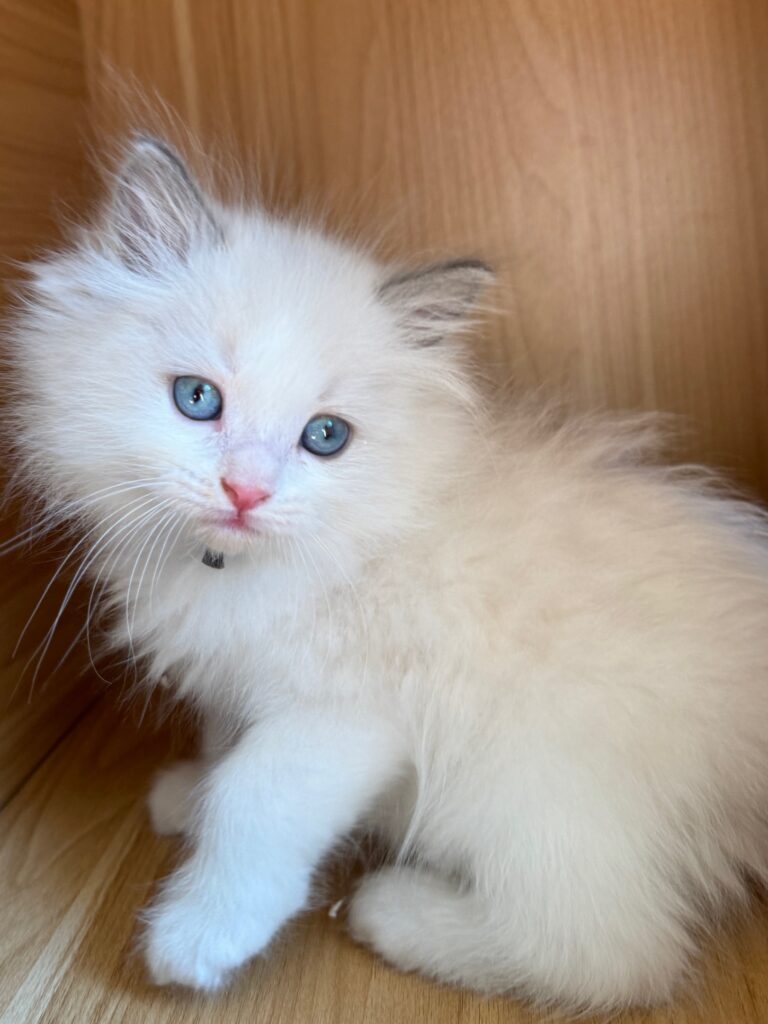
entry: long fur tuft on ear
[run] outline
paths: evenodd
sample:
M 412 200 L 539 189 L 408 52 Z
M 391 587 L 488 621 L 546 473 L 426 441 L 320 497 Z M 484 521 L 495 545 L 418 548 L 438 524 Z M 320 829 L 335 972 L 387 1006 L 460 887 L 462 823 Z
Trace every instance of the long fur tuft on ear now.
M 434 264 L 414 271 L 401 272 L 386 280 L 379 289 L 380 298 L 394 310 L 403 329 L 418 344 L 425 346 L 434 344 L 446 337 L 466 328 L 483 292 L 493 283 L 495 276 L 490 267 L 478 260 L 467 259 Z
M 139 271 L 153 271 L 169 261 L 185 261 L 194 244 L 215 242 L 221 235 L 214 216 L 180 156 L 162 142 L 148 136 L 138 135 L 133 138 L 115 175 L 112 190 L 106 206 L 100 232 L 102 241 L 130 268 Z

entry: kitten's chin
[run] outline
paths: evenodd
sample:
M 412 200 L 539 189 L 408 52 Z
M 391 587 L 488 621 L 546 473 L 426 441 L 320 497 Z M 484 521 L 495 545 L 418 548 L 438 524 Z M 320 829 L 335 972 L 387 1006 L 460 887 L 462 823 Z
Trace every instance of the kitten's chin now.
M 230 536 L 220 536 L 216 534 L 206 535 L 202 542 L 202 546 L 210 551 L 230 556 L 235 556 L 253 548 L 254 544 L 254 538 L 249 539 L 244 538 L 240 539 Z
M 224 524 L 205 522 L 199 532 L 204 545 L 212 551 L 220 552 L 226 555 L 236 555 L 252 548 L 265 538 L 265 533 L 252 524 Z

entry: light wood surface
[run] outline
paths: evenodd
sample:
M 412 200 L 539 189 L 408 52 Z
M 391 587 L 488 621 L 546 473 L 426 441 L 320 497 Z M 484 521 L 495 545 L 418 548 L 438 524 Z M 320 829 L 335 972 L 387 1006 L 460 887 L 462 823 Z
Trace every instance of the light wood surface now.
M 500 315 L 477 348 L 503 378 L 566 389 L 583 403 L 669 410 L 689 418 L 684 450 L 735 471 L 768 494 L 768 7 L 766 0 L 365 0 L 274 0 L 133 0 L 129 3 L 79 0 L 95 119 L 108 131 L 142 116 L 116 85 L 119 76 L 175 107 L 199 138 L 225 159 L 229 151 L 283 204 L 323 207 L 330 222 L 369 239 L 383 231 L 394 254 L 482 253 L 501 269 Z
M 52 570 L 41 574 L 39 565 L 23 583 L 22 569 L 19 565 L 0 585 L 0 808 L 6 804 L 36 769 L 59 739 L 72 728 L 100 692 L 91 677 L 83 674 L 84 659 L 78 650 L 61 662 L 80 632 L 74 616 L 69 615 L 56 632 L 39 672 L 37 656 L 64 595 L 64 586 L 55 587 L 32 620 L 17 651 L 17 640 L 32 615 Z

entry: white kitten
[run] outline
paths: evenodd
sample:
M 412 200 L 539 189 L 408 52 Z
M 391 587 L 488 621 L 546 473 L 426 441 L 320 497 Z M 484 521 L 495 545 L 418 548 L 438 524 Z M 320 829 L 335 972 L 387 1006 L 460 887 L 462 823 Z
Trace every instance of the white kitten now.
M 70 251 L 36 266 L 30 299 L 15 332 L 20 460 L 32 489 L 85 532 L 76 556 L 109 596 L 115 639 L 143 657 L 150 681 L 169 674 L 181 697 L 196 703 L 209 723 L 204 759 L 161 775 L 150 800 L 158 831 L 186 830 L 194 846 L 149 913 L 146 953 L 154 979 L 212 989 L 267 945 L 285 922 L 308 905 L 312 872 L 338 839 L 359 826 L 375 827 L 392 843 L 393 865 L 363 880 L 348 910 L 351 931 L 397 966 L 486 991 L 509 990 L 576 1008 L 605 1008 L 666 999 L 686 972 L 700 927 L 745 893 L 748 875 L 765 878 L 768 852 L 768 546 L 760 513 L 689 478 L 641 463 L 647 430 L 601 420 L 548 428 L 544 417 L 513 409 L 488 428 L 456 338 L 491 274 L 481 263 L 463 262 L 397 275 L 365 255 L 301 227 L 204 199 L 175 154 L 141 137 L 128 150 L 102 221 Z

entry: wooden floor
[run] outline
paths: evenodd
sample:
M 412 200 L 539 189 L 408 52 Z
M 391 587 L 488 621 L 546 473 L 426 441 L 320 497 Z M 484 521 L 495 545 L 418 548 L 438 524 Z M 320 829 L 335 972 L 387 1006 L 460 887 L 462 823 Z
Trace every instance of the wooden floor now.
M 138 709 L 122 706 L 116 692 L 77 677 L 69 663 L 29 699 L 29 683 L 17 684 L 25 656 L 11 657 L 11 648 L 37 587 L 31 581 L 26 588 L 1 583 L 0 690 L 6 697 L 0 744 L 0 1024 L 103 1024 L 107 1022 L 253 1024 L 411 1024 L 521 1024 L 548 1019 L 511 1000 L 487 1000 L 397 973 L 348 940 L 341 919 L 332 919 L 324 907 L 291 926 L 267 958 L 249 965 L 228 993 L 206 998 L 186 991 L 150 987 L 136 948 L 136 915 L 179 854 L 177 843 L 152 836 L 143 803 L 151 775 L 179 743 L 178 729 L 149 720 L 140 725 Z M 617 1020 L 650 1024 L 727 1024 L 768 1022 L 768 907 L 760 907 L 752 919 L 740 922 L 705 959 L 696 992 L 665 1012 L 622 1015 Z M 28 645 L 33 649 L 41 634 L 33 632 Z M 71 637 L 65 633 L 58 645 L 65 649 Z

